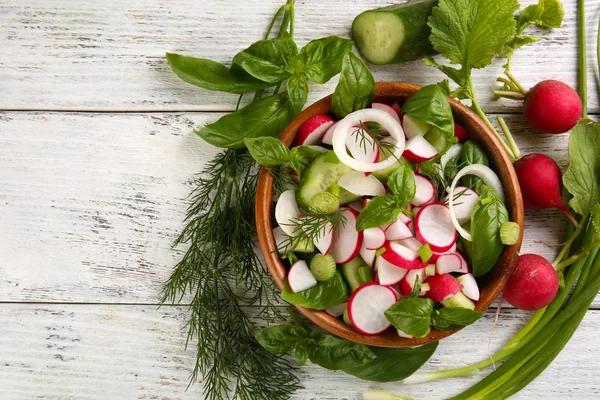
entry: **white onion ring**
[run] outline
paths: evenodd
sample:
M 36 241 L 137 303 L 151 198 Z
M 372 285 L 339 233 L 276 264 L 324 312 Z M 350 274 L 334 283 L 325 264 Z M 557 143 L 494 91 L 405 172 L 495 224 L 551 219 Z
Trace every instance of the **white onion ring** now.
M 385 112 L 377 109 L 363 109 L 351 113 L 341 120 L 334 131 L 332 140 L 334 152 L 342 163 L 357 171 L 366 172 L 372 172 L 387 168 L 392 165 L 401 157 L 405 147 L 405 139 L 404 132 L 400 124 Z M 368 122 L 377 122 L 389 132 L 390 136 L 396 139 L 395 149 L 392 155 L 385 160 L 380 162 L 372 163 L 362 162 L 351 157 L 346 150 L 346 140 L 353 130 L 351 128 L 355 125 Z
M 474 175 L 482 179 L 486 185 L 496 192 L 504 203 L 505 197 L 502 183 L 494 171 L 490 168 L 482 164 L 471 164 L 460 170 L 455 177 L 450 188 L 448 196 L 450 215 L 454 226 L 458 232 L 465 240 L 472 241 L 472 237 L 469 232 L 460 225 L 454 212 L 454 192 L 460 178 L 466 175 Z

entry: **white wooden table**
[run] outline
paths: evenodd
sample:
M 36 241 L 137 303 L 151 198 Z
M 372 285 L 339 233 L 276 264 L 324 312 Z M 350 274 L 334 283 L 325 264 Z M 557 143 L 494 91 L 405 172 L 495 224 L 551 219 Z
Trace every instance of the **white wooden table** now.
M 170 71 L 163 54 L 169 50 L 228 62 L 236 52 L 260 37 L 282 0 L 117 0 L 95 1 L 59 0 L 1 0 L 0 11 L 0 399 L 202 399 L 202 383 L 185 390 L 194 360 L 193 348 L 184 351 L 186 306 L 158 308 L 162 285 L 182 251 L 169 248 L 181 227 L 192 178 L 217 151 L 194 135 L 191 129 L 212 121 L 233 108 L 237 96 L 205 91 L 182 82 Z M 598 298 L 569 345 L 545 373 L 517 396 L 524 399 L 590 399 L 599 397 L 598 368 L 600 317 Z M 527 87 L 542 79 L 559 79 L 576 87 L 576 1 L 565 0 L 566 19 L 563 28 L 544 35 L 542 41 L 516 52 L 513 71 Z M 421 399 L 443 398 L 471 385 L 477 377 L 412 386 L 370 384 L 310 365 L 298 371 L 305 388 L 297 393 L 296 399 L 359 399 L 364 388 L 377 386 Z M 545 136 L 528 131 L 516 102 L 493 100 L 494 78 L 502 73 L 500 62 L 476 74 L 476 89 L 488 114 L 504 114 L 524 153 L 542 150 L 566 166 L 567 136 Z M 297 1 L 297 42 L 302 45 L 312 38 L 333 34 L 346 36 L 353 17 L 363 10 L 392 3 L 380 0 Z M 491 310 L 482 321 L 443 341 L 424 370 L 462 366 L 486 357 L 493 315 Z M 557 249 L 539 241 L 560 242 L 564 221 L 556 210 L 528 214 L 523 252 L 535 252 L 551 258 Z M 422 84 L 437 82 L 442 75 L 418 62 L 373 68 L 377 80 L 400 80 Z M 595 85 L 595 29 L 600 0 L 586 1 L 588 20 L 590 113 L 600 113 L 600 106 Z M 489 349 L 495 350 L 527 320 L 529 314 L 504 307 Z M 309 103 L 333 91 L 336 80 L 312 90 Z

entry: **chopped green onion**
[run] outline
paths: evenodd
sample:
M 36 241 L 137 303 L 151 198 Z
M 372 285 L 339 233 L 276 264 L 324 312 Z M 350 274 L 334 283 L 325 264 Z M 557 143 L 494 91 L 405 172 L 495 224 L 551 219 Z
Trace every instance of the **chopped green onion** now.
M 500 229 L 500 237 L 502 244 L 507 245 L 511 245 L 516 244 L 518 240 L 520 235 L 520 228 L 518 224 L 514 222 L 508 221 L 503 224 Z
M 423 262 L 428 262 L 429 260 L 432 256 L 432 251 L 428 243 L 425 244 L 419 248 L 418 253 Z

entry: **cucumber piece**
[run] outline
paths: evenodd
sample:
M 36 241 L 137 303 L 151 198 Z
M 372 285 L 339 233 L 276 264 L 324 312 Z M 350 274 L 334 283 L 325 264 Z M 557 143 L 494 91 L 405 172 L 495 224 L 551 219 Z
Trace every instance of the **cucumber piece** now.
M 307 168 L 304 172 L 301 182 L 297 191 L 297 201 L 300 207 L 308 210 L 311 199 L 318 193 L 327 191 L 331 191 L 332 185 L 336 184 L 340 177 L 351 170 L 351 168 L 342 163 L 331 149 L 330 150 L 316 157 Z
M 374 64 L 383 64 L 403 62 L 419 59 L 425 56 L 435 54 L 435 51 L 429 40 L 431 29 L 427 24 L 427 20 L 438 0 L 414 0 L 404 3 L 376 9 L 363 12 L 354 19 L 352 26 L 352 36 L 362 56 L 368 61 Z
M 395 163 L 388 167 L 383 169 L 371 172 L 373 176 L 374 176 L 382 182 L 387 182 L 392 173 L 396 171 L 399 168 L 404 165 L 411 165 L 406 159 L 401 157 Z M 384 160 L 379 160 L 382 161 Z
M 359 200 L 361 196 L 356 195 L 341 187 L 337 183 L 333 183 L 330 189 L 330 192 L 335 195 L 336 195 L 339 200 L 339 205 L 343 205 Z
M 474 310 L 475 306 L 474 303 L 461 292 L 459 292 L 447 299 L 441 301 L 441 304 L 446 307 L 466 308 L 467 309 Z
M 341 265 L 341 270 L 342 274 L 349 286 L 351 294 L 359 287 L 365 283 L 373 281 L 372 275 L 369 267 L 365 263 L 363 259 L 359 257 L 356 257 L 349 262 Z
M 336 263 L 334 259 L 331 255 L 327 255 L 317 254 L 312 259 L 310 263 L 310 270 L 313 275 L 317 281 L 324 281 L 328 280 L 334 276 L 336 271 Z
M 317 215 L 325 215 L 330 214 L 338 210 L 340 205 L 338 196 L 332 193 L 328 192 L 319 192 L 310 199 L 309 206 L 309 210 L 312 214 Z
M 311 253 L 315 251 L 314 242 L 309 238 L 305 236 L 302 237 L 293 239 L 293 250 L 294 252 L 305 253 Z
M 346 307 L 343 314 L 343 319 L 344 323 L 350 326 L 352 326 L 351 320 L 350 320 L 348 311 L 348 307 Z

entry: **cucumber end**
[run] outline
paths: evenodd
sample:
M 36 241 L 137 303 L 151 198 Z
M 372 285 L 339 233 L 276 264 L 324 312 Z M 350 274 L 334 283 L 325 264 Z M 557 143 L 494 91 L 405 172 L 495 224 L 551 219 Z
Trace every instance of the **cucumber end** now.
M 368 61 L 374 64 L 378 65 L 390 63 L 395 57 L 404 41 L 405 35 L 405 29 L 403 20 L 395 14 L 391 12 L 373 11 L 366 11 L 357 16 L 354 20 L 352 26 L 352 35 L 362 56 Z

